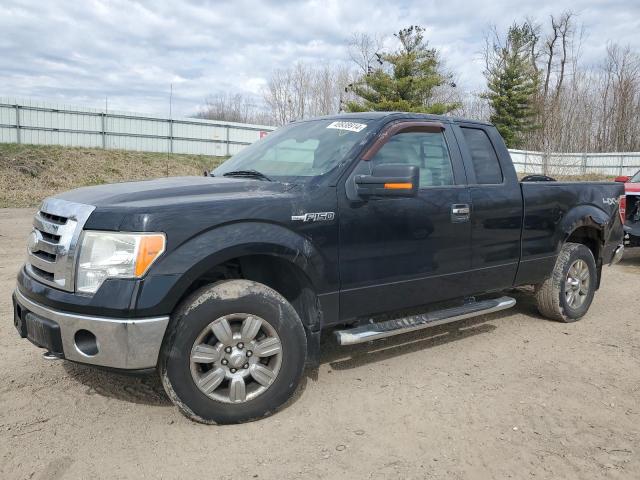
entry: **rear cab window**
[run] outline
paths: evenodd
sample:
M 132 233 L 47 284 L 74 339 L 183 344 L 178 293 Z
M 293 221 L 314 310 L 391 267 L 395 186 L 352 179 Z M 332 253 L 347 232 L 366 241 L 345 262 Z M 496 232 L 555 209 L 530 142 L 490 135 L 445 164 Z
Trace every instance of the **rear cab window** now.
M 482 128 L 460 127 L 465 139 L 470 156 L 476 180 L 476 184 L 482 184 L 487 185 L 503 183 L 503 174 L 498 157 L 488 135 Z

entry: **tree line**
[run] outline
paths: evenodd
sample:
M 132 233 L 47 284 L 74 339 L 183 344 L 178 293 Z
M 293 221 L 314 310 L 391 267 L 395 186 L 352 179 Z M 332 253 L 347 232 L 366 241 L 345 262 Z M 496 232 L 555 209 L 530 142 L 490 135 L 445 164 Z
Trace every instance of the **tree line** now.
M 488 28 L 481 48 L 486 86 L 481 92 L 469 92 L 458 86 L 455 72 L 449 70 L 440 52 L 428 44 L 425 27 L 417 25 L 408 26 L 388 38 L 362 33 L 353 34 L 348 46 L 348 62 L 318 64 L 301 62 L 272 72 L 259 100 L 239 93 L 211 95 L 197 117 L 251 123 L 283 125 L 291 121 L 342 112 L 375 111 L 403 111 L 453 115 L 489 121 L 495 124 L 510 148 L 554 152 L 583 152 L 640 151 L 640 56 L 629 47 L 608 42 L 605 57 L 593 66 L 583 61 L 584 29 L 572 11 L 550 16 L 545 24 L 526 19 L 513 23 L 505 32 L 493 27 Z

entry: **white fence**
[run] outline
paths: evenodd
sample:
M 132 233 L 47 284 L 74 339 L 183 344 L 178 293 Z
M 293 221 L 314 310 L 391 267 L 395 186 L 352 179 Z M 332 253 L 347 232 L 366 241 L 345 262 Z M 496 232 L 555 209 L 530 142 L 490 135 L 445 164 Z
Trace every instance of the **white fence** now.
M 221 156 L 234 154 L 271 131 L 275 127 L 189 118 L 169 118 L 160 116 L 127 112 L 118 112 L 0 97 L 0 143 L 46 144 L 160 152 L 183 153 Z
M 582 175 L 595 174 L 616 176 L 621 175 L 632 175 L 640 169 L 640 152 L 616 153 L 546 153 L 531 151 L 509 150 L 515 167 L 519 173 L 532 174 L 567 175 Z

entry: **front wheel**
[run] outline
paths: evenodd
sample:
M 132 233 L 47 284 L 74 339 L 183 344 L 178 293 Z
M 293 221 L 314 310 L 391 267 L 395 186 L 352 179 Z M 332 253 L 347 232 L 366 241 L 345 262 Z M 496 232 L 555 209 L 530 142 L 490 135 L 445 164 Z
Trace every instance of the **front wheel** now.
M 597 270 L 596 263 L 591 250 L 584 245 L 575 243 L 565 243 L 558 257 L 553 271 L 550 277 L 536 287 L 536 297 L 538 309 L 543 316 L 566 323 L 577 321 L 586 314 L 593 300 L 597 283 Z
M 279 294 L 263 284 L 245 280 L 228 280 L 204 287 L 193 294 L 179 307 L 172 320 L 162 348 L 159 368 L 162 381 L 168 396 L 188 418 L 205 423 L 237 423 L 260 418 L 273 412 L 290 398 L 297 386 L 302 375 L 306 357 L 306 338 L 302 323 L 294 308 Z

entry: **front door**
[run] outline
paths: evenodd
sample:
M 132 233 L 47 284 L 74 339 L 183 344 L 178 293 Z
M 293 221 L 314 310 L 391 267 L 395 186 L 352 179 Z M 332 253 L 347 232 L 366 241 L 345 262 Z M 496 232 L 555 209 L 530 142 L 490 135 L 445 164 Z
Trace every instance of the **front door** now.
M 420 305 L 461 296 L 460 279 L 471 266 L 470 229 L 469 216 L 470 200 L 463 167 L 458 148 L 448 148 L 457 144 L 448 126 L 425 124 L 423 130 L 411 122 L 412 127 L 404 131 L 395 124 L 395 132 L 369 160 L 360 160 L 339 192 L 340 278 L 340 316 L 343 320 Z M 416 197 L 370 197 L 366 199 L 354 197 L 349 188 L 355 175 L 370 174 L 373 167 L 381 164 L 401 164 L 418 165 L 420 172 L 420 187 Z

